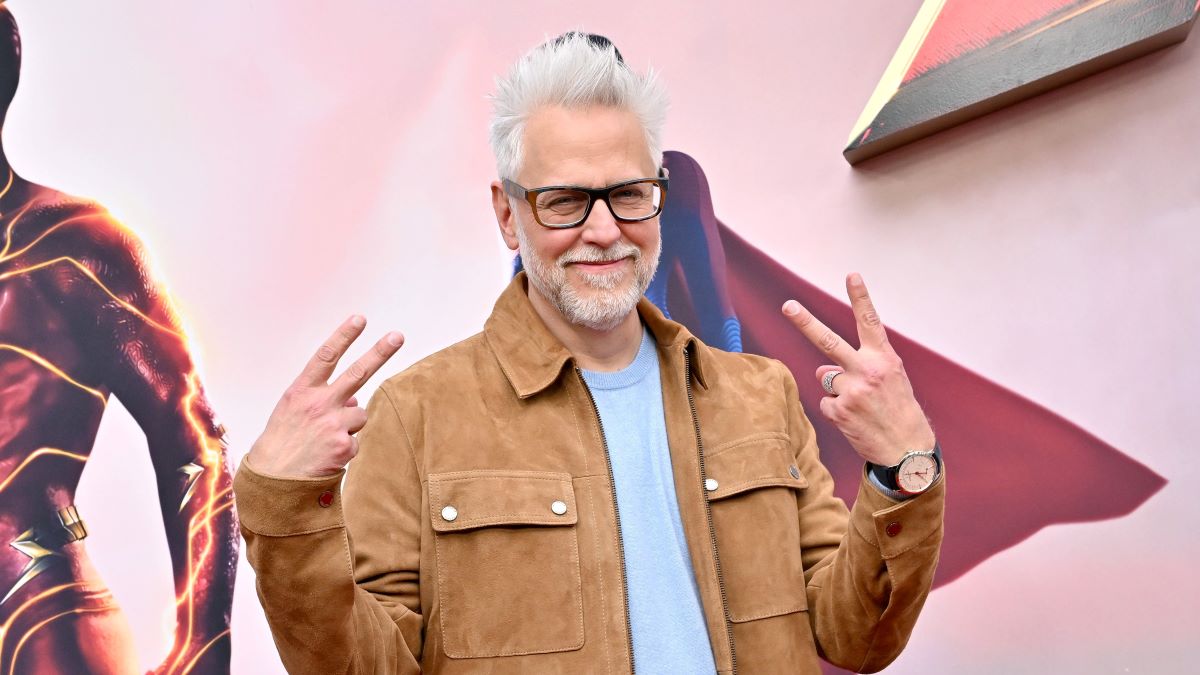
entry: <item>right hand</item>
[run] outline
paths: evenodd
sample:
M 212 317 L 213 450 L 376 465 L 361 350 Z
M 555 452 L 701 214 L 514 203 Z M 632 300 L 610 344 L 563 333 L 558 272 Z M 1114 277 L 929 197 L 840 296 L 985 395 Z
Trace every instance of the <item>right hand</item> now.
M 354 435 L 366 424 L 367 415 L 353 394 L 403 345 L 403 336 L 397 332 L 389 332 L 333 382 L 328 382 L 339 360 L 365 329 L 366 318 L 356 315 L 348 318 L 316 352 L 300 375 L 287 389 L 273 411 L 262 434 L 255 442 L 246 458 L 256 472 L 284 478 L 317 478 L 329 476 L 341 470 L 358 452 L 358 441 Z

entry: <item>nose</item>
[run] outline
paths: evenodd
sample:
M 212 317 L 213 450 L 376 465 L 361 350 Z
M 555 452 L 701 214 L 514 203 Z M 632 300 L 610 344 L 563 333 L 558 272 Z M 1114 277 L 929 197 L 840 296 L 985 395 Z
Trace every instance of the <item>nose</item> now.
M 610 209 L 605 201 L 596 200 L 588 217 L 580 227 L 582 231 L 580 235 L 583 241 L 602 248 L 608 248 L 621 239 L 622 232 Z

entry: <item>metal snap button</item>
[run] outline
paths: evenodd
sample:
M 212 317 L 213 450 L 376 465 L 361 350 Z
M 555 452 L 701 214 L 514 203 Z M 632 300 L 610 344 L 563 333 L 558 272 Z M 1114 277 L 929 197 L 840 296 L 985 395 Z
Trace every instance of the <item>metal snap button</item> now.
M 552 512 L 557 515 L 563 515 L 567 513 L 568 508 L 565 502 L 558 500 L 552 502 L 551 507 Z
M 710 492 L 714 491 L 718 489 L 719 485 L 717 480 L 712 478 L 707 478 L 704 483 L 705 489 Z
M 789 467 L 789 473 L 793 478 L 798 479 L 800 478 L 800 473 L 798 469 L 794 464 Z
M 442 509 L 441 514 L 442 518 L 446 521 L 454 521 L 458 517 L 458 513 L 456 508 L 448 505 Z
M 334 498 L 334 492 L 327 490 L 319 494 L 318 501 L 319 506 L 326 509 L 332 505 Z

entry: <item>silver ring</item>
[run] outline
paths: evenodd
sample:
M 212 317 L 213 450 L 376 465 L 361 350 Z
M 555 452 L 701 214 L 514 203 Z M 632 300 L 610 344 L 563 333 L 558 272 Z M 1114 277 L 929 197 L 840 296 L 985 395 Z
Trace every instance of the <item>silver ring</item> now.
M 828 394 L 836 396 L 837 395 L 833 388 L 833 380 L 839 375 L 844 372 L 840 370 L 826 372 L 822 379 L 822 387 Z

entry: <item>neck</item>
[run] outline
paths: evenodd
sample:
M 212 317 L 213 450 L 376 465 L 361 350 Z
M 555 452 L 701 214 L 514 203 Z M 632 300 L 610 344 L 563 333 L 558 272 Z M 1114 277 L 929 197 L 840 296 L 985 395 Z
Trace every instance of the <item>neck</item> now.
M 6 218 L 10 212 L 19 211 L 23 206 L 28 205 L 31 195 L 29 185 L 13 172 L 4 157 L 0 149 L 0 218 Z
M 528 295 L 534 309 L 548 329 L 569 351 L 580 368 L 601 372 L 613 372 L 622 369 L 634 361 L 641 343 L 642 333 L 641 321 L 636 310 L 632 311 L 614 328 L 604 331 L 570 323 L 531 283 L 528 287 Z
M 28 202 L 32 195 L 32 187 L 13 171 L 4 154 L 2 146 L 0 146 L 0 217 L 4 217 L 10 211 Z

